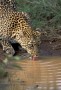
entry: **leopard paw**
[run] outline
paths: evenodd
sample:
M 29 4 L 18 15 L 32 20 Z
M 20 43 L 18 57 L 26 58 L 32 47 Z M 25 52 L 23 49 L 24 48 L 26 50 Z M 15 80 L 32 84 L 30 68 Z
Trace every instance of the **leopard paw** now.
M 3 51 L 6 52 L 7 55 L 14 56 L 15 52 L 14 49 L 7 48 L 7 49 Z

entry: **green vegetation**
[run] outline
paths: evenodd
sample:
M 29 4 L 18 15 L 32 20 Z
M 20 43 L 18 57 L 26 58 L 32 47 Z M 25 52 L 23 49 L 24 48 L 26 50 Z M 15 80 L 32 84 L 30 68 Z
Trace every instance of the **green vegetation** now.
M 20 11 L 27 12 L 29 14 L 31 19 L 32 25 L 34 28 L 49 29 L 53 30 L 57 29 L 61 29 L 61 0 L 16 0 L 17 4 L 17 10 Z

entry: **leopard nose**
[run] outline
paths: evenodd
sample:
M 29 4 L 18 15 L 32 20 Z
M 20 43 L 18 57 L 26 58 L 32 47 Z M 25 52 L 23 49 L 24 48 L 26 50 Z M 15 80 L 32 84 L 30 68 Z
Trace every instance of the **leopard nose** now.
M 36 56 L 31 56 L 31 58 L 30 59 L 34 61 L 37 60 L 39 60 L 39 56 L 34 55 Z

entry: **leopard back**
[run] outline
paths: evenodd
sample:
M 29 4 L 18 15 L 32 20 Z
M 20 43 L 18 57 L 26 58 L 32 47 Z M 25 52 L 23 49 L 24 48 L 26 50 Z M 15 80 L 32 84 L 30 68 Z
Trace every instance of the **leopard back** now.
M 21 44 L 22 47 L 26 50 L 28 50 L 26 51 L 32 55 L 37 55 L 38 54 L 37 41 L 38 39 L 36 37 L 36 33 L 33 32 L 35 32 L 31 26 L 30 24 L 29 26 L 29 23 L 25 15 L 21 12 L 14 11 L 12 8 L 7 8 L 3 5 L 0 5 L 0 36 L 8 40 L 8 41 L 12 39 L 16 40 L 19 44 Z M 12 0 L 2 0 L 7 2 L 4 4 L 8 4 L 8 2 L 6 1 L 10 1 Z

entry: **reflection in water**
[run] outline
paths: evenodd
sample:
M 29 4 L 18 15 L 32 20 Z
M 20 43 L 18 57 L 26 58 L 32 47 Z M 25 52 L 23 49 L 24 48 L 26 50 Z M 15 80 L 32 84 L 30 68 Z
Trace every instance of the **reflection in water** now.
M 10 69 L 12 68 L 7 69 L 9 72 L 9 76 L 7 81 L 8 85 L 8 88 L 6 83 L 6 86 L 3 85 L 2 88 L 1 87 L 1 83 L 0 86 L 0 90 L 61 90 L 61 58 L 57 58 L 57 57 L 55 58 L 48 58 L 44 59 L 42 58 L 41 60 L 35 61 L 27 60 L 19 61 L 15 62 L 16 64 L 22 67 L 22 70 L 14 68 Z M 6 88 L 7 89 L 3 89 L 3 86 Z

